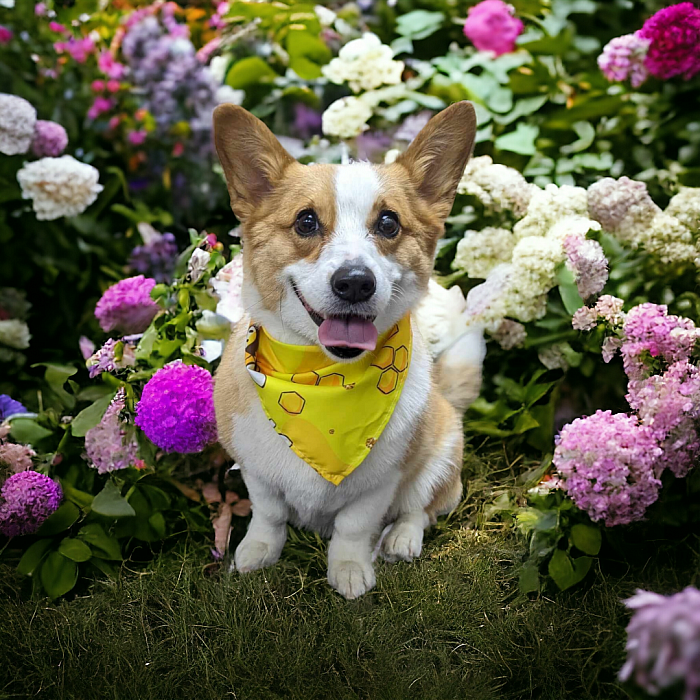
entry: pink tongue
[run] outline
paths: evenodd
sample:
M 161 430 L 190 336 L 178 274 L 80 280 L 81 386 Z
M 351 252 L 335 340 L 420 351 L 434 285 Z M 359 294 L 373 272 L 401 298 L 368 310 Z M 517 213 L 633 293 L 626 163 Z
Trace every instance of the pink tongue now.
M 319 339 L 322 344 L 329 347 L 348 347 L 371 351 L 375 349 L 378 337 L 377 329 L 371 321 L 358 317 L 352 316 L 350 317 L 324 319 L 319 328 Z

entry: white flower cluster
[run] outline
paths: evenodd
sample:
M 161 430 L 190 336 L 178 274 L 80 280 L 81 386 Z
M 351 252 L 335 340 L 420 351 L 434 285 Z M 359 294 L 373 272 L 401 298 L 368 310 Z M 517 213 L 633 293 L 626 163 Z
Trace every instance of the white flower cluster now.
M 403 62 L 393 60 L 393 53 L 390 47 L 382 44 L 381 40 L 375 34 L 365 33 L 361 38 L 348 42 L 340 51 L 338 56 L 322 69 L 325 77 L 332 82 L 338 84 L 347 83 L 353 92 L 374 90 L 382 85 L 395 85 L 400 83 L 404 66 Z
M 496 265 L 510 261 L 516 241 L 512 231 L 504 228 L 486 227 L 480 231 L 469 230 L 465 232 L 464 237 L 458 242 L 454 262 L 454 266 L 465 271 L 469 277 L 485 279 Z
M 17 178 L 21 187 L 23 199 L 32 199 L 33 208 L 38 220 L 52 220 L 65 216 L 74 216 L 81 213 L 94 202 L 103 188 L 98 182 L 100 173 L 93 166 L 79 162 L 71 156 L 65 155 L 57 158 L 44 158 L 24 165 L 17 173 Z
M 23 321 L 19 319 L 6 319 L 0 321 L 0 343 L 19 350 L 28 348 L 31 337 L 27 324 Z
M 457 192 L 461 194 L 473 195 L 480 200 L 488 213 L 512 212 L 513 216 L 518 219 L 525 215 L 532 196 L 539 188 L 528 183 L 522 175 L 515 169 L 499 164 L 494 164 L 490 156 L 485 155 L 471 159 L 467 165 L 461 180 L 458 185 Z
M 36 110 L 29 102 L 18 96 L 7 94 L 0 94 L 0 153 L 7 155 L 25 154 L 29 149 L 33 139 L 37 116 Z
M 371 118 L 373 112 L 371 107 L 359 97 L 348 96 L 332 103 L 325 111 L 322 116 L 322 131 L 327 136 L 334 136 L 340 138 L 353 138 L 369 128 L 366 122 Z
M 665 211 L 665 213 L 676 218 L 696 236 L 700 235 L 700 188 L 684 187 L 679 193 L 672 197 Z
M 543 189 L 537 188 L 532 195 L 525 217 L 514 225 L 513 231 L 518 239 L 535 236 L 545 236 L 554 225 L 565 217 L 574 216 L 588 218 L 588 201 L 585 189 L 566 185 L 559 187 L 553 184 L 549 184 Z

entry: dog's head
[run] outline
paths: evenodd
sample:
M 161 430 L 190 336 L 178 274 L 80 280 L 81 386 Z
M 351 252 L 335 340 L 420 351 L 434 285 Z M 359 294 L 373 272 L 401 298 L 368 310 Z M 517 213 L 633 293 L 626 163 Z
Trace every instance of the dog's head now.
M 241 220 L 244 244 L 244 303 L 253 320 L 265 326 L 274 336 L 287 342 L 318 343 L 332 358 L 353 359 L 376 346 L 377 336 L 387 330 L 416 305 L 428 286 L 436 246 L 453 203 L 456 188 L 472 149 L 477 121 L 471 103 L 456 103 L 433 118 L 394 164 L 376 166 L 362 161 L 344 165 L 301 165 L 290 156 L 262 122 L 238 106 L 221 105 L 214 112 L 215 143 L 225 174 L 233 210 Z

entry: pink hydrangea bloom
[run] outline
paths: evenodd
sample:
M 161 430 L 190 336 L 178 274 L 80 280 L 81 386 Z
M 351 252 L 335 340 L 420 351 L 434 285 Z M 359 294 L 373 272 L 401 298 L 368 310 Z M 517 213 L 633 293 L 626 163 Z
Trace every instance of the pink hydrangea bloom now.
M 47 10 L 47 6 L 44 2 L 40 2 L 35 5 L 35 15 L 38 16 L 43 16 L 46 14 Z
M 90 37 L 84 37 L 77 39 L 71 36 L 66 42 L 55 42 L 54 47 L 57 53 L 69 53 L 74 60 L 79 63 L 85 63 L 89 55 L 95 51 L 95 45 L 93 41 Z M 60 25 L 56 25 L 62 29 L 51 28 L 55 31 L 66 30 Z
M 88 111 L 87 115 L 89 119 L 94 120 L 103 114 L 110 111 L 114 106 L 114 101 L 108 97 L 97 96 Z
M 140 335 L 123 337 L 121 340 L 112 339 L 108 339 L 103 346 L 89 357 L 86 362 L 90 378 L 94 378 L 104 372 L 115 372 L 119 370 L 136 366 L 136 361 L 135 352 L 137 339 L 141 337 Z M 119 358 L 117 358 L 116 349 L 119 348 Z
M 575 330 L 584 331 L 589 331 L 596 327 L 598 316 L 597 310 L 593 307 L 588 307 L 584 306 L 575 311 L 572 317 L 572 326 Z
M 513 7 L 502 0 L 485 0 L 470 8 L 463 32 L 479 51 L 492 51 L 498 56 L 515 51 L 517 37 L 522 33 L 524 26 L 521 20 L 515 17 Z
M 136 409 L 136 423 L 153 443 L 167 452 L 193 453 L 201 451 L 209 444 L 216 441 L 217 435 L 213 398 L 213 378 L 206 369 L 177 361 L 167 365 L 156 372 L 146 385 Z
M 564 481 L 564 488 L 575 504 L 589 515 L 593 521 L 603 521 L 607 527 L 641 521 L 648 506 L 657 500 L 661 482 L 655 477 L 653 466 L 662 453 L 649 427 L 639 425 L 636 417 L 599 410 L 595 415 L 577 419 L 565 426 L 557 437 L 553 462 Z
M 126 66 L 116 61 L 113 55 L 108 51 L 103 51 L 98 58 L 98 67 L 109 79 L 120 80 L 125 74 L 126 70 Z
M 609 363 L 614 357 L 621 346 L 622 342 L 621 339 L 613 336 L 609 336 L 604 339 L 601 350 L 602 350 L 602 358 L 605 363 Z
M 57 33 L 63 33 L 67 31 L 65 26 L 64 25 L 54 21 L 50 21 L 52 22 L 49 22 L 49 29 L 54 32 Z
M 100 474 L 106 473 L 126 468 L 133 465 L 138 455 L 138 446 L 133 426 L 129 428 L 128 424 L 121 420 L 120 414 L 125 409 L 125 398 L 124 391 L 120 390 L 117 394 L 105 413 L 99 424 L 87 431 L 85 438 L 85 448 L 87 458 Z
M 106 332 L 117 330 L 127 334 L 143 333 L 158 312 L 159 306 L 150 298 L 150 293 L 156 283 L 154 279 L 139 275 L 134 277 L 127 278 L 107 289 L 96 305 L 95 315 L 99 322 L 102 329 Z
M 46 519 L 50 515 L 57 509 L 63 497 L 61 486 L 47 476 L 34 471 L 24 471 L 9 477 L 0 490 L 0 532 L 8 537 L 12 537 L 34 533 Z
M 626 645 L 627 659 L 619 674 L 620 681 L 631 679 L 654 697 L 663 689 L 668 688 L 680 682 L 685 684 L 684 700 L 696 700 L 700 687 L 700 591 L 692 586 L 670 597 L 640 590 L 624 604 L 634 613 L 627 627 L 628 640 Z
M 568 268 L 572 271 L 579 294 L 584 300 L 600 292 L 606 284 L 608 277 L 608 262 L 601 246 L 597 241 L 591 240 L 575 234 L 570 234 L 563 240 L 563 245 L 567 258 L 566 263 Z
M 624 300 L 610 295 L 603 295 L 596 301 L 596 310 L 599 316 L 611 325 L 616 326 L 622 324 L 625 318 L 625 314 L 623 311 Z
M 700 71 L 700 10 L 691 2 L 682 2 L 660 10 L 647 20 L 639 32 L 639 36 L 651 42 L 645 61 L 646 68 L 655 77 L 665 80 L 679 75 L 688 80 Z
M 147 132 L 144 130 L 139 130 L 137 131 L 133 131 L 128 134 L 128 138 L 129 142 L 133 145 L 139 145 L 143 144 L 147 136 Z
M 6 44 L 10 42 L 13 36 L 13 32 L 8 28 L 0 24 L 0 44 Z
M 638 88 L 648 79 L 648 72 L 644 62 L 649 47 L 650 41 L 641 37 L 639 32 L 634 33 L 614 38 L 606 45 L 598 59 L 598 64 L 602 72 L 609 81 L 624 81 L 629 79 L 632 87 Z
M 68 143 L 68 137 L 65 129 L 59 124 L 52 121 L 38 120 L 35 125 L 35 129 L 34 138 L 32 144 L 32 151 L 34 155 L 40 158 L 45 157 L 56 157 L 61 155 L 65 149 Z
M 667 364 L 689 359 L 699 333 L 690 319 L 667 314 L 667 306 L 650 303 L 644 303 L 632 308 L 628 313 L 623 324 L 624 340 L 621 350 L 626 374 L 630 380 L 644 379 L 649 373 L 649 368 L 646 362 L 647 357 L 663 359 Z
M 14 473 L 29 470 L 33 467 L 32 457 L 36 456 L 36 452 L 28 445 L 18 444 L 0 441 L 0 471 L 5 467 Z

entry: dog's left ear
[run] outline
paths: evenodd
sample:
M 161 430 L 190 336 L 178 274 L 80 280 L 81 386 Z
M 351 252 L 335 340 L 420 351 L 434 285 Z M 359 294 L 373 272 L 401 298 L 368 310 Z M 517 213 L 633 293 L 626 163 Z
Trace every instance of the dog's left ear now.
M 281 179 L 286 167 L 295 162 L 264 123 L 241 107 L 228 104 L 220 105 L 214 110 L 213 119 L 214 142 L 226 179 L 232 208 L 239 219 L 244 220 Z
M 404 166 L 416 185 L 419 195 L 424 198 L 440 217 L 444 219 L 448 216 L 452 207 L 457 187 L 473 149 L 476 130 L 476 116 L 474 108 L 470 102 L 462 101 L 451 105 L 431 119 L 414 140 L 406 151 L 397 158 L 396 162 Z

